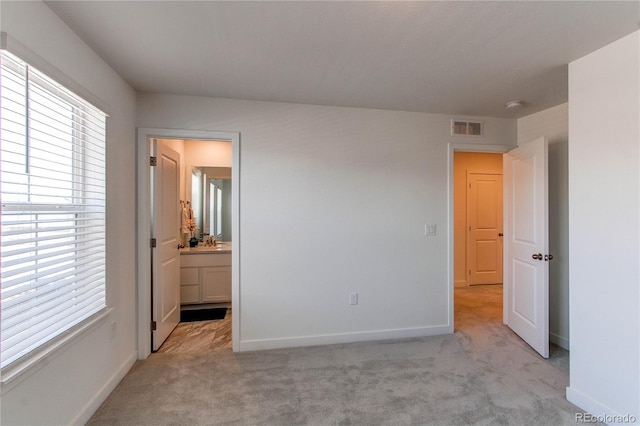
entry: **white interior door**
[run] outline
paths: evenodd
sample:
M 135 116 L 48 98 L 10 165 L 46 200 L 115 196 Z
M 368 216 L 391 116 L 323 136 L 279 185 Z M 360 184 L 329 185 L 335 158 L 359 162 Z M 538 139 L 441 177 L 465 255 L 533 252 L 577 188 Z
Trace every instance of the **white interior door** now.
M 504 154 L 505 208 L 506 226 L 504 240 L 505 249 L 504 274 L 504 322 L 525 341 L 545 358 L 549 357 L 549 335 L 548 268 L 549 264 L 548 241 L 548 150 L 546 138 L 539 138 Z
M 154 175 L 153 180 L 152 225 L 151 236 L 156 239 L 156 247 L 152 249 L 152 320 L 155 325 L 155 329 L 152 333 L 152 350 L 157 350 L 170 334 L 180 321 L 180 263 L 178 247 L 179 243 L 179 187 L 180 155 L 160 141 L 154 140 L 152 150 L 155 154 L 157 165 L 153 167 Z
M 502 240 L 503 216 L 503 176 L 499 174 L 467 172 L 467 215 L 468 237 L 467 249 L 468 269 L 468 281 L 469 285 L 484 284 L 497 284 L 503 282 L 503 244 Z

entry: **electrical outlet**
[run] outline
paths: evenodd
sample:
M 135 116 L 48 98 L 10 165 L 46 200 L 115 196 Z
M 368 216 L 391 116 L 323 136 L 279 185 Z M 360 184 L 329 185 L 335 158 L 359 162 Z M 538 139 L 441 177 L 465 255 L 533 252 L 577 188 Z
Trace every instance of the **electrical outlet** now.
M 358 293 L 356 292 L 351 292 L 349 296 L 349 304 L 352 305 L 357 305 L 358 303 Z

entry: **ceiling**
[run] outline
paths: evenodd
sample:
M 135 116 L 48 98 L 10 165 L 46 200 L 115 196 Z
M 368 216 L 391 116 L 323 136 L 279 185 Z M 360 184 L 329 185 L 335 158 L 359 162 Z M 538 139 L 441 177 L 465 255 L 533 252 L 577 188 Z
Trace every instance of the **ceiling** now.
M 500 117 L 520 117 L 567 101 L 567 64 L 638 29 L 640 20 L 640 2 L 513 1 L 507 2 L 403 2 L 328 2 L 98 1 L 50 1 L 46 4 L 127 81 L 138 91 L 270 101 Z M 505 103 L 511 100 L 524 100 L 524 107 L 516 111 L 505 110 Z

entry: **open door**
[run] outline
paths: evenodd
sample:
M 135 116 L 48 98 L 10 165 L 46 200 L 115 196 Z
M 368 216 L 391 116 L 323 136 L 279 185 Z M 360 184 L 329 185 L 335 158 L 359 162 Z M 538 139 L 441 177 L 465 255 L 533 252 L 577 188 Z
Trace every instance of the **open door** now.
M 548 147 L 546 138 L 542 137 L 510 151 L 504 155 L 503 168 L 505 191 L 505 213 L 506 223 L 504 241 L 505 250 L 504 269 L 504 322 L 525 341 L 545 358 L 549 357 L 549 299 L 548 276 L 550 256 L 548 252 Z
M 152 151 L 156 160 L 156 166 L 152 168 L 152 190 L 153 196 L 152 207 L 151 234 L 156 242 L 156 247 L 152 249 L 152 325 L 152 350 L 156 352 L 180 321 L 180 263 L 178 247 L 179 243 L 179 203 L 180 155 L 160 141 L 154 139 L 152 143 Z

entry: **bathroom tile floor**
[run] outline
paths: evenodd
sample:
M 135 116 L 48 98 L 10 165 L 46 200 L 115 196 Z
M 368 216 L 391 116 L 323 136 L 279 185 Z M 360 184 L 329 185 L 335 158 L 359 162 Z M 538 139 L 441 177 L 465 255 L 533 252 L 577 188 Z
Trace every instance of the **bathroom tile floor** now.
M 231 332 L 231 308 L 227 308 L 227 312 L 224 319 L 211 321 L 200 321 L 179 323 L 172 333 L 158 350 L 159 353 L 181 354 L 188 353 L 198 353 L 216 351 L 222 350 L 227 351 L 231 351 L 232 347 Z

